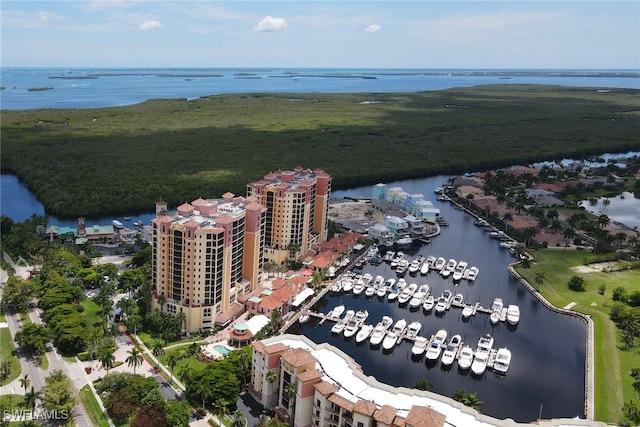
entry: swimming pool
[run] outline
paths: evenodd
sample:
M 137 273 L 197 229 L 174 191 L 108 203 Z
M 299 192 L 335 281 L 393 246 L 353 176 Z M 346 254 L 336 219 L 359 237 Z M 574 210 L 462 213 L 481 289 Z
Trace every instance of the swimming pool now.
M 230 351 L 229 349 L 224 346 L 220 345 L 214 345 L 213 347 L 213 351 L 214 350 L 222 356 L 226 356 Z

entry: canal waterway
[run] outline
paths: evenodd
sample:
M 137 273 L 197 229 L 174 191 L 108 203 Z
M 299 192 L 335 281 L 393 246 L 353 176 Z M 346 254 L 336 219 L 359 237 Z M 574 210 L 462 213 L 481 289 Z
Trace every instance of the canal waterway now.
M 481 378 L 459 370 L 456 364 L 449 370 L 440 364 L 428 365 L 424 358 L 416 360 L 411 357 L 411 342 L 405 340 L 389 354 L 380 349 L 371 348 L 368 341 L 360 344 L 331 333 L 332 321 L 319 325 L 320 319 L 314 318 L 302 326 L 296 325 L 291 332 L 300 333 L 317 342 L 327 342 L 339 348 L 356 360 L 366 375 L 370 375 L 382 382 L 398 386 L 413 387 L 417 380 L 424 377 L 433 385 L 433 391 L 450 397 L 457 389 L 476 394 L 483 402 L 480 412 L 499 418 L 511 418 L 522 423 L 537 419 L 542 408 L 542 418 L 584 416 L 586 328 L 582 320 L 548 310 L 508 273 L 506 267 L 514 258 L 482 229 L 472 224 L 475 218 L 431 197 L 450 225 L 429 243 L 400 248 L 412 259 L 421 254 L 467 261 L 481 270 L 474 284 L 463 280 L 456 286 L 451 278 L 444 279 L 436 272 L 416 276 L 406 275 L 407 283 L 428 283 L 432 294 L 438 296 L 446 289 L 463 294 L 465 302 L 490 307 L 494 298 L 499 297 L 507 304 L 519 305 L 521 313 L 520 323 L 514 327 L 502 322 L 492 325 L 487 314 L 478 313 L 466 322 L 461 316 L 461 309 L 453 307 L 442 316 L 420 310 L 413 311 L 377 297 L 354 296 L 350 293 L 325 296 L 313 309 L 325 314 L 339 304 L 349 309 L 366 309 L 369 313 L 368 323 L 375 324 L 386 314 L 395 320 L 403 319 L 422 322 L 421 335 L 428 337 L 440 329 L 448 330 L 448 337 L 459 333 L 465 342 L 475 349 L 481 335 L 489 333 L 495 338 L 494 348 L 507 347 L 512 351 L 512 363 L 506 376 L 498 376 L 488 369 Z M 409 192 L 421 192 L 428 198 L 433 195 L 433 190 L 447 180 L 446 176 L 396 183 Z M 362 271 L 388 278 L 397 276 L 386 262 L 376 266 L 368 263 Z M 371 186 L 334 193 L 334 197 L 359 197 L 371 195 Z

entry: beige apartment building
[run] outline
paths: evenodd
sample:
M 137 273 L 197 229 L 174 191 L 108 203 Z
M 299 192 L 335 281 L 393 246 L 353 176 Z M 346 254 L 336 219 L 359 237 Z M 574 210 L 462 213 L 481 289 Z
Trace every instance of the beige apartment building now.
M 264 263 L 270 261 L 281 263 L 288 259 L 297 259 L 296 254 L 304 253 L 314 245 L 326 241 L 331 177 L 325 171 L 297 168 L 293 171 L 278 171 L 267 175 L 260 182 L 248 184 L 246 197 L 226 193 L 219 199 L 199 199 L 181 205 L 171 212 L 166 202 L 156 202 L 156 216 L 152 221 L 152 275 L 153 307 L 172 315 L 184 313 L 186 320 L 183 330 L 190 332 L 226 325 L 245 310 L 242 296 L 262 287 Z
M 289 259 L 297 259 L 317 244 L 324 242 L 327 237 L 328 210 L 331 187 L 331 176 L 321 169 L 311 170 L 298 167 L 291 171 L 277 171 L 267 174 L 262 180 L 247 184 L 247 196 L 253 196 L 267 209 L 265 235 L 265 260 L 279 264 Z

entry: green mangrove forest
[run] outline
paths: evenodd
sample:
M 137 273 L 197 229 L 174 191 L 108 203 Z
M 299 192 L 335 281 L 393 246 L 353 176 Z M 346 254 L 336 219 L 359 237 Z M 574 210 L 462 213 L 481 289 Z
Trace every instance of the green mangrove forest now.
M 15 174 L 37 195 L 49 213 L 69 217 L 152 210 L 156 200 L 163 199 L 172 206 L 199 197 L 217 197 L 228 191 L 245 195 L 245 184 L 271 171 L 299 166 L 324 169 L 334 177 L 333 189 L 395 180 L 472 171 L 567 157 L 580 158 L 591 155 L 640 149 L 640 90 L 583 88 L 530 85 L 492 85 L 415 93 L 299 94 L 242 94 L 209 96 L 196 99 L 157 99 L 130 106 L 92 109 L 3 110 L 1 128 L 2 143 L 1 172 Z

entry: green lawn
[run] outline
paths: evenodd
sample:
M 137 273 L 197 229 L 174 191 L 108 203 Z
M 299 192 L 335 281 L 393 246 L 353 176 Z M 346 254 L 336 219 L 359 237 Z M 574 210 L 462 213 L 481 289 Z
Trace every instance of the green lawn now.
M 182 359 L 179 360 L 173 370 L 174 377 L 176 377 L 184 365 L 189 364 L 192 369 L 199 371 L 203 370 L 207 365 L 207 364 L 200 361 L 193 356 Z M 167 364 L 167 360 L 168 356 L 172 351 L 176 351 L 176 349 L 167 350 L 164 355 L 157 358 L 167 369 L 171 370 Z
M 92 300 L 87 298 L 80 303 L 85 308 L 83 314 L 86 318 L 86 322 L 88 327 L 92 327 L 96 324 L 101 324 L 101 317 L 97 314 L 100 307 Z
M 10 368 L 10 374 L 8 378 L 4 378 L 1 384 L 6 384 L 17 378 L 21 373 L 21 369 L 18 357 L 14 353 L 15 348 L 11 337 L 9 328 L 0 328 L 0 363 L 7 363 Z
M 624 401 L 637 400 L 638 397 L 632 386 L 632 380 L 629 374 L 632 368 L 640 366 L 640 348 L 625 349 L 619 331 L 609 317 L 613 289 L 620 286 L 626 288 L 629 293 L 640 289 L 640 269 L 606 273 L 585 269 L 584 260 L 589 255 L 582 251 L 555 249 L 549 249 L 534 252 L 536 262 L 528 269 L 516 269 L 555 306 L 563 307 L 572 302 L 576 303 L 572 310 L 590 315 L 594 322 L 595 345 L 594 352 L 595 374 L 595 416 L 597 420 L 613 423 L 618 422 L 622 415 L 621 411 Z M 568 289 L 567 284 L 570 278 L 575 275 L 585 279 L 586 292 L 575 292 Z M 535 284 L 535 276 L 540 272 L 544 274 L 543 284 Z M 604 296 L 598 293 L 599 287 L 603 284 L 607 287 Z
M 109 424 L 100 407 L 97 401 L 95 396 L 90 389 L 89 385 L 85 385 L 80 389 L 79 394 L 80 399 L 87 413 L 90 418 L 93 425 L 97 427 L 109 427 Z

